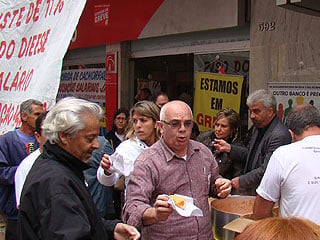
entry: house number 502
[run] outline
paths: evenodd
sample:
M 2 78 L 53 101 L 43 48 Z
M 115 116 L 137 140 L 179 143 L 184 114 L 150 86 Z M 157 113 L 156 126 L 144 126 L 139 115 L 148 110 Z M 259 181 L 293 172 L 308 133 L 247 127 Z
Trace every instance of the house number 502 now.
M 272 22 L 261 22 L 259 25 L 259 31 L 274 31 L 275 29 L 275 23 L 274 21 Z

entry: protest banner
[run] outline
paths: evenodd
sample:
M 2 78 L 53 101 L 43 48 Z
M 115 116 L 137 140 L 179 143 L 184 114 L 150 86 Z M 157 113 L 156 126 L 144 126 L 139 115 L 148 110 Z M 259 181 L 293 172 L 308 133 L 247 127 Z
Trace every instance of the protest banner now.
M 201 72 L 197 72 L 196 75 L 195 93 L 194 100 L 194 110 L 193 108 L 195 122 L 198 124 L 200 131 L 209 130 L 214 128 L 214 123 L 216 114 L 223 108 L 231 108 L 239 113 L 240 109 L 241 96 L 243 80 L 243 76 L 220 74 L 207 73 Z
M 271 81 L 268 85 L 268 91 L 272 93 L 275 97 L 277 101 L 277 114 L 281 121 L 286 125 L 286 119 L 289 112 L 293 107 L 302 104 L 312 104 L 320 110 L 320 83 L 314 82 L 310 83 L 292 82 L 282 82 L 276 83 Z
M 72 96 L 84 99 L 101 104 L 105 102 L 105 78 L 106 72 L 105 68 L 91 68 L 89 69 L 81 69 L 63 70 L 61 73 L 61 78 L 60 85 L 57 96 L 57 100 L 61 99 L 68 96 Z
M 62 60 L 66 52 L 78 21 L 85 5 L 86 1 L 68 0 L 70 1 L 58 0 L 2 0 L 0 3 L 0 90 L 0 135 L 20 125 L 19 106 L 21 102 L 27 99 L 32 98 L 39 100 L 44 103 L 45 107 L 49 109 L 55 102 L 60 80 Z
M 102 108 L 105 114 L 105 106 L 106 84 L 105 78 L 106 76 L 106 72 L 105 68 L 90 68 L 86 69 L 81 69 L 63 70 L 61 73 L 61 78 L 60 85 L 57 96 L 57 101 L 65 97 L 73 96 L 79 98 L 98 103 Z M 103 136 L 106 129 L 106 119 L 104 118 L 100 120 L 100 131 Z

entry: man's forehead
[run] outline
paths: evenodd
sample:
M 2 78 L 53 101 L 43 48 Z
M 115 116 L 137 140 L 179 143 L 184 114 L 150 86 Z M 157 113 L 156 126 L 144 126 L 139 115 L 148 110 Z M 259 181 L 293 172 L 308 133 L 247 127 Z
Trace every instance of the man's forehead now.
M 166 110 L 166 115 L 168 118 L 175 119 L 185 119 L 192 118 L 191 112 L 190 111 L 185 105 L 181 104 L 173 104 L 169 102 L 169 103 L 166 104 L 167 107 Z M 167 106 L 167 104 L 168 104 L 170 105 Z
M 249 106 L 249 109 L 258 109 L 265 108 L 264 104 L 262 102 L 259 102 L 255 103 Z
M 192 120 L 192 117 L 190 113 L 186 112 L 172 112 L 172 114 L 168 114 L 167 117 L 171 120 Z
M 42 106 L 34 104 L 32 104 L 31 107 L 31 112 L 40 112 L 40 113 L 44 112 L 44 110 Z

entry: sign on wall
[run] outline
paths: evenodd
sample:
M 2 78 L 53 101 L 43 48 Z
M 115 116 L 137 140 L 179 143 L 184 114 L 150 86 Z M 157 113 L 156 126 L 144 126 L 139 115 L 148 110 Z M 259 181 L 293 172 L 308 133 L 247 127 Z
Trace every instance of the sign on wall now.
M 42 101 L 48 109 L 54 104 L 59 85 L 62 62 L 62 60 L 68 47 L 73 33 L 85 5 L 86 1 L 68 0 L 70 1 L 58 0 L 49 0 L 45 1 L 37 0 L 2 0 L 0 3 L 0 135 L 20 125 L 19 107 L 20 103 L 27 99 L 32 98 Z
M 106 104 L 106 120 L 108 129 L 111 129 L 113 116 L 118 107 L 118 53 L 116 52 L 106 52 L 106 77 L 105 75 L 106 81 L 106 96 L 105 100 Z
M 268 83 L 268 89 L 275 97 L 277 101 L 277 114 L 281 121 L 286 124 L 286 119 L 289 112 L 293 107 L 302 104 L 311 104 L 315 106 L 320 110 L 320 83 L 315 82 L 311 83 L 291 82 L 280 82 L 278 83 Z
M 196 75 L 195 93 L 194 100 L 194 119 L 198 125 L 200 131 L 208 130 L 214 128 L 214 123 L 216 114 L 223 108 L 231 108 L 239 113 L 240 109 L 241 96 L 243 80 L 243 76 L 239 76 L 222 74 L 215 74 L 211 73 L 197 72 Z
M 65 97 L 71 96 L 88 100 L 94 102 L 98 103 L 102 108 L 105 113 L 105 96 L 106 90 L 105 77 L 106 72 L 104 68 L 92 68 L 90 69 L 83 69 L 63 70 L 61 74 L 61 80 L 59 90 L 58 89 L 57 101 Z M 105 134 L 106 123 L 106 119 L 104 117 L 100 122 L 100 130 L 101 136 Z
M 100 103 L 104 103 L 105 99 L 105 74 L 106 72 L 104 68 L 94 68 L 90 69 L 84 69 L 62 70 L 61 77 L 60 86 L 58 91 L 57 100 L 69 96 L 73 96 L 78 98 L 82 98 L 90 101 Z

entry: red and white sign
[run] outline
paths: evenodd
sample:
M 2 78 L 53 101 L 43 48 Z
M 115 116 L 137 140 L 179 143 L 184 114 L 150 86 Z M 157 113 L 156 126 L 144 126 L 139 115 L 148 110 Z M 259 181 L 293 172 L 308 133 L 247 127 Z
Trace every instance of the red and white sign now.
M 105 87 L 106 81 L 105 82 L 106 72 L 104 68 L 92 68 L 90 69 L 80 69 L 66 70 L 62 71 L 61 76 L 61 80 L 57 96 L 57 101 L 65 97 L 72 96 L 79 98 L 85 99 L 90 101 L 98 103 L 101 105 L 105 102 L 105 95 L 106 91 Z
M 118 98 L 118 76 L 117 67 L 118 63 L 117 58 L 117 52 L 107 52 L 106 55 L 106 108 L 106 120 L 108 129 L 111 129 L 112 121 L 113 116 L 118 106 L 117 102 Z
M 137 39 L 143 29 L 155 12 L 163 2 L 164 0 L 117 0 L 88 0 L 84 11 L 81 17 L 69 48 L 71 49 L 80 48 L 91 46 L 103 45 L 107 43 L 117 42 Z
M 19 108 L 20 103 L 25 100 L 31 98 L 37 99 L 45 103 L 49 109 L 54 103 L 59 86 L 62 61 L 70 42 L 71 38 L 79 19 L 85 5 L 86 1 L 70 0 L 2 0 L 0 3 L 0 135 L 5 132 L 11 130 L 15 127 L 20 125 Z

